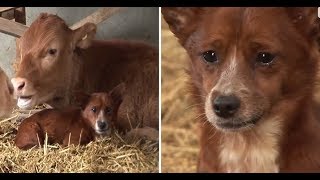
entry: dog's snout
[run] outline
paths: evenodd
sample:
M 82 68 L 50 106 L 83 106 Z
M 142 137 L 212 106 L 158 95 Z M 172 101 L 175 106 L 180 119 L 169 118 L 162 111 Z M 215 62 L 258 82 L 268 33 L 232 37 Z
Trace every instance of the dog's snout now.
M 104 121 L 98 121 L 97 124 L 100 129 L 106 129 L 107 127 L 107 123 Z
M 213 104 L 213 108 L 216 115 L 223 118 L 228 118 L 234 115 L 237 111 L 240 106 L 240 99 L 235 96 L 218 96 L 218 97 L 214 99 Z

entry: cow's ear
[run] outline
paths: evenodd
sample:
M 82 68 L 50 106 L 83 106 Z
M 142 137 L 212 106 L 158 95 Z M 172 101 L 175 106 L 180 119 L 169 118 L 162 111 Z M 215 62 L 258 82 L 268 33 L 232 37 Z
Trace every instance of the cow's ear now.
M 120 105 L 123 100 L 123 97 L 125 92 L 126 86 L 125 88 L 125 83 L 120 83 L 120 84 L 113 88 L 110 92 L 111 93 L 109 93 L 115 103 L 116 106 Z
M 81 107 L 82 110 L 84 110 L 90 99 L 91 95 L 83 92 L 81 91 L 75 91 L 73 94 L 73 100 L 78 107 Z
M 163 7 L 162 9 L 162 13 L 163 17 L 166 21 L 169 26 L 170 30 L 174 33 L 177 38 L 179 39 L 180 43 L 184 44 L 185 41 L 191 33 L 195 30 L 196 26 L 199 21 L 198 17 L 203 10 L 203 8 L 193 7 Z
M 92 23 L 87 23 L 85 24 L 79 28 L 75 30 L 74 29 L 73 36 L 73 41 L 76 47 L 83 49 L 84 49 L 88 48 L 91 44 L 92 40 L 93 40 L 96 33 L 96 29 L 97 29 L 96 25 Z
M 320 36 L 320 20 L 318 16 L 318 8 L 316 7 L 290 7 L 286 8 L 288 16 L 292 21 L 297 30 L 304 36 L 310 40 L 312 41 L 317 40 Z

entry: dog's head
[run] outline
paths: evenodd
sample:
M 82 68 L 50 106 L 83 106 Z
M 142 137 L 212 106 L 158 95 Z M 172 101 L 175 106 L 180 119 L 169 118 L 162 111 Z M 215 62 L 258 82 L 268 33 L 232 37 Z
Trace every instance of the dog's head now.
M 203 98 L 205 113 L 208 120 L 217 128 L 224 131 L 244 130 L 254 126 L 258 122 L 268 120 L 268 116 L 276 110 L 278 104 L 291 98 L 302 98 L 311 94 L 316 73 L 317 62 L 315 57 L 318 49 L 317 42 L 319 35 L 319 20 L 317 16 L 317 8 L 163 8 L 162 13 L 171 30 L 188 53 L 191 59 L 190 72 L 194 86 Z

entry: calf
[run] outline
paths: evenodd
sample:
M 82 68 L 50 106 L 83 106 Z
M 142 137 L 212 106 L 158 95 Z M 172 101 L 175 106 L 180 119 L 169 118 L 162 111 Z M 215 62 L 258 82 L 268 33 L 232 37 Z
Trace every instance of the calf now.
M 0 68 L 0 118 L 8 116 L 12 111 L 15 106 L 16 101 L 15 103 L 13 96 L 13 87 L 10 81 L 4 71 Z
M 29 28 L 20 39 L 17 46 L 17 66 L 16 76 L 12 80 L 14 88 L 14 94 L 18 101 L 17 105 L 21 108 L 31 108 L 38 104 L 46 103 L 56 108 L 60 108 L 74 104 L 71 99 L 71 93 L 75 90 L 79 90 L 88 93 L 108 91 L 117 84 L 121 82 L 126 82 L 127 92 L 123 102 L 120 107 L 118 128 L 125 131 L 138 127 L 142 128 L 147 126 L 158 130 L 158 84 L 159 80 L 158 75 L 158 50 L 154 47 L 143 42 L 119 40 L 98 41 L 93 39 L 96 32 L 96 27 L 93 23 L 88 23 L 75 30 L 71 30 L 59 16 L 42 13 L 30 26 Z
M 77 98 L 81 109 L 73 107 L 60 110 L 54 109 L 47 109 L 39 112 L 24 120 L 19 127 L 15 142 L 16 146 L 21 149 L 25 150 L 44 143 L 46 133 L 48 137 L 48 143 L 58 143 L 64 146 L 71 144 L 78 144 L 82 145 L 94 140 L 96 134 L 110 134 L 112 128 L 117 120 L 117 115 L 118 109 L 122 101 L 124 90 L 124 84 L 120 84 L 108 93 L 94 93 L 89 95 L 78 93 Z

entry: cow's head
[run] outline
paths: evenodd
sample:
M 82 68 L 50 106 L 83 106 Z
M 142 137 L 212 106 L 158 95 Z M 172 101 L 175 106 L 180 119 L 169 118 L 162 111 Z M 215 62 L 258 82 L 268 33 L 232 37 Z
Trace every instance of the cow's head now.
M 17 60 L 18 64 L 15 78 L 11 79 L 14 89 L 14 94 L 18 101 L 17 105 L 21 108 L 30 108 L 38 104 L 47 103 L 51 104 L 54 106 L 65 100 L 66 93 L 71 86 L 76 81 L 74 73 L 77 73 L 77 61 L 75 60 L 77 49 L 84 49 L 89 47 L 96 32 L 96 27 L 93 23 L 88 23 L 75 30 L 71 30 L 62 19 L 55 15 L 53 15 L 42 13 L 31 25 L 17 43 Z

